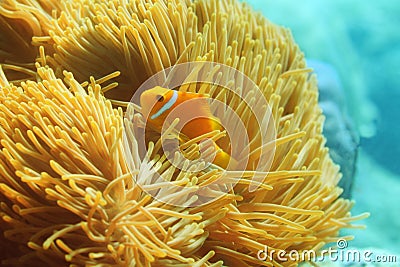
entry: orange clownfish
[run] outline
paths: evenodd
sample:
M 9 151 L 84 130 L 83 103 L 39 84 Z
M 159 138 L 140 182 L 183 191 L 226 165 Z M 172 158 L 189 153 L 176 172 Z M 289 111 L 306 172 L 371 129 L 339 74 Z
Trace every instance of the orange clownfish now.
M 216 130 L 224 131 L 220 123 L 219 119 L 212 115 L 209 104 L 207 101 L 207 96 L 198 93 L 184 92 L 168 89 L 157 86 L 143 92 L 140 97 L 141 112 L 146 119 L 150 127 L 160 133 L 163 125 L 167 118 L 170 123 L 176 118 L 180 119 L 180 125 L 177 126 L 181 133 L 191 139 Z M 230 155 L 221 149 L 215 143 L 216 154 L 213 163 L 223 168 L 227 168 L 228 164 L 236 164 L 235 160 L 231 159 Z

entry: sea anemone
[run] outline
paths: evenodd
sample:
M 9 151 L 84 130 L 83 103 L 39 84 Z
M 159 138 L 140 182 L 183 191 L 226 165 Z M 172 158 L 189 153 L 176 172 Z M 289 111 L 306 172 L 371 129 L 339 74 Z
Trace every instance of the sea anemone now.
M 35 262 L 39 267 L 46 263 L 55 266 L 64 260 L 72 264 L 83 265 L 105 264 L 109 266 L 132 265 L 145 265 L 150 262 L 158 266 L 173 264 L 178 262 L 196 264 L 195 259 L 205 263 L 214 253 L 207 253 L 205 260 L 192 255 L 204 242 L 209 233 L 204 229 L 224 215 L 227 211 L 225 205 L 239 198 L 226 193 L 220 201 L 196 210 L 165 205 L 162 201 L 173 194 L 185 202 L 195 201 L 189 197 L 191 189 L 189 185 L 196 173 L 181 174 L 182 178 L 176 179 L 175 184 L 188 185 L 178 192 L 173 192 L 159 183 L 153 183 L 156 171 L 167 165 L 148 157 L 135 159 L 137 169 L 133 173 L 128 169 L 123 156 L 122 128 L 123 124 L 122 110 L 113 109 L 111 103 L 100 94 L 100 86 L 93 80 L 86 90 L 73 78 L 72 74 L 66 72 L 65 82 L 56 78 L 51 68 L 38 67 L 38 75 L 43 82 L 29 81 L 18 87 L 8 84 L 7 80 L 2 79 L 1 118 L 1 150 L 0 154 L 1 168 L 2 217 L 5 224 L 4 237 L 20 246 L 21 250 L 12 253 L 21 257 L 17 260 L 8 260 L 5 264 L 25 264 Z M 132 180 L 150 180 L 147 190 L 159 190 L 156 202 Z M 163 178 L 174 172 L 172 167 L 159 171 Z M 130 140 L 134 141 L 135 136 L 131 135 Z
M 10 250 L 4 264 L 29 264 L 116 265 L 152 265 L 157 266 L 183 264 L 194 266 L 227 265 L 232 266 L 293 265 L 304 259 L 288 258 L 286 262 L 271 254 L 263 260 L 257 258 L 257 253 L 266 248 L 287 251 L 320 250 L 323 246 L 337 240 L 341 227 L 356 227 L 350 223 L 365 216 L 352 217 L 350 213 L 353 202 L 339 197 L 342 191 L 337 185 L 340 178 L 339 168 L 330 159 L 322 132 L 323 116 L 317 101 L 318 91 L 315 76 L 310 75 L 302 53 L 288 30 L 273 24 L 245 4 L 234 0 L 162 1 L 67 1 L 62 3 L 8 0 L 0 3 L 0 30 L 6 32 L 18 46 L 12 47 L 0 39 L 0 59 L 8 70 L 14 68 L 17 72 L 2 74 L 0 106 L 0 127 L 1 152 L 0 193 L 3 237 L 1 247 L 18 243 L 18 249 Z M 237 112 L 245 120 L 253 154 L 239 183 L 224 195 L 212 190 L 220 198 L 202 205 L 194 205 L 200 198 L 198 187 L 222 177 L 228 179 L 234 174 L 220 169 L 202 169 L 200 165 L 193 165 L 189 171 L 180 170 L 167 160 L 156 139 L 148 143 L 146 155 L 140 155 L 136 142 L 141 128 L 141 115 L 135 111 L 125 110 L 132 120 L 126 119 L 120 106 L 126 107 L 135 91 L 151 76 L 171 66 L 194 61 L 221 63 L 244 74 L 254 82 L 268 102 L 276 135 L 274 157 L 266 168 L 263 183 L 257 190 L 251 192 L 246 188 L 251 182 L 247 176 L 262 158 L 260 137 L 266 128 L 254 125 L 249 105 L 244 105 L 225 89 L 210 86 L 202 89 Z M 190 140 L 181 144 L 189 158 L 195 158 L 198 145 Z M 132 168 L 127 167 L 123 135 L 124 129 L 128 136 Z M 156 176 L 180 186 L 181 191 L 168 187 Z M 199 86 L 186 86 L 178 89 L 199 92 Z M 179 199 L 179 206 L 167 202 L 171 198 Z M 17 47 L 24 47 L 24 55 L 18 53 Z M 27 77 L 18 77 L 18 71 L 24 71 Z M 222 133 L 213 133 L 213 139 Z M 148 190 L 155 192 L 150 198 Z M 133 181 L 141 181 L 141 187 Z M 186 159 L 175 158 L 184 163 Z

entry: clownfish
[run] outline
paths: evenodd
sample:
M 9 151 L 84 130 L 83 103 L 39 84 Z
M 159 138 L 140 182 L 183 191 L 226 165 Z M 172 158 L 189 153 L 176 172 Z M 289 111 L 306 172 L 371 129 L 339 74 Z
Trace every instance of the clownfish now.
M 181 133 L 192 139 L 207 133 L 217 130 L 223 131 L 224 129 L 220 123 L 219 119 L 212 115 L 206 95 L 196 93 L 175 91 L 157 86 L 143 92 L 140 97 L 141 113 L 146 118 L 147 122 L 152 129 L 160 133 L 163 125 L 167 120 L 171 123 L 174 119 L 179 118 L 179 122 L 177 126 Z M 224 151 L 214 142 L 216 152 L 213 163 L 225 169 L 229 166 L 234 166 L 236 162 L 228 153 Z

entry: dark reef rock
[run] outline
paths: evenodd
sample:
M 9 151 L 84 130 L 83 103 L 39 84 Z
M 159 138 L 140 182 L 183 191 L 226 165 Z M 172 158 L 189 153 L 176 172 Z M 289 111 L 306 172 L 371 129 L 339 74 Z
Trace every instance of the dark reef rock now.
M 338 75 L 334 68 L 327 64 L 316 60 L 307 60 L 308 66 L 312 67 L 317 75 L 319 91 L 319 102 L 325 116 L 326 117 L 323 129 L 324 134 L 327 140 L 326 144 L 329 149 L 330 155 L 335 163 L 339 165 L 343 177 L 338 185 L 344 189 L 342 196 L 346 198 L 350 198 L 353 181 L 355 174 L 355 169 L 358 151 L 359 139 L 357 132 L 356 132 L 350 119 L 345 112 L 344 92 Z

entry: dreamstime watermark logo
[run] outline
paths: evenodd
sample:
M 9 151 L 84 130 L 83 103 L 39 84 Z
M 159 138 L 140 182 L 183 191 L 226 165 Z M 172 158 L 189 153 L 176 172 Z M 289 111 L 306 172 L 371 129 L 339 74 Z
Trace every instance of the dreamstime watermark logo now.
M 332 247 L 318 251 L 312 250 L 301 250 L 303 251 L 292 250 L 288 251 L 284 250 L 269 249 L 266 245 L 264 249 L 257 252 L 257 258 L 262 261 L 270 261 L 273 259 L 282 262 L 292 261 L 301 262 L 305 261 L 314 262 L 324 262 L 326 261 L 348 263 L 363 263 L 380 262 L 393 263 L 397 262 L 397 256 L 393 255 L 386 255 L 374 253 L 374 251 L 370 250 L 348 249 L 348 241 L 344 239 L 338 239 L 336 243 L 336 248 L 332 248 Z
M 138 88 L 131 100 L 132 106 L 140 105 L 142 93 L 156 87 L 172 89 L 195 87 L 195 92 L 201 92 L 210 95 L 205 104 L 205 97 L 193 97 L 184 101 L 179 100 L 180 95 L 175 90 L 171 97 L 159 108 L 155 114 L 149 113 L 165 97 L 157 96 L 151 101 L 146 102 L 146 107 L 142 107 L 142 128 L 157 128 L 161 135 L 161 142 L 162 150 L 168 161 L 174 168 L 186 173 L 220 169 L 214 163 L 218 149 L 230 154 L 230 158 L 225 171 L 221 171 L 218 178 L 211 181 L 204 181 L 189 187 L 179 180 L 172 179 L 172 174 L 168 172 L 156 172 L 157 166 L 152 166 L 148 159 L 143 160 L 148 154 L 147 131 L 134 131 L 137 115 L 129 106 L 123 121 L 132 123 L 125 123 L 124 132 L 124 148 L 128 165 L 132 172 L 139 170 L 139 174 L 135 176 L 135 182 L 145 191 L 161 202 L 181 206 L 198 206 L 215 200 L 227 193 L 245 176 L 248 181 L 250 191 L 257 189 L 265 178 L 274 158 L 276 136 L 275 123 L 268 102 L 263 93 L 251 79 L 236 69 L 222 64 L 211 62 L 190 62 L 176 65 L 159 72 L 148 79 Z M 202 122 L 207 121 L 205 109 L 209 109 L 212 115 L 219 119 L 219 123 L 225 132 L 230 144 L 228 148 L 215 146 L 215 141 L 205 138 L 197 142 L 202 148 L 197 159 L 188 160 L 182 152 L 178 138 L 171 138 L 171 124 L 176 132 L 181 132 L 183 128 L 193 122 Z M 153 126 L 162 115 L 164 116 L 161 125 Z M 253 172 L 245 171 L 251 162 Z M 137 156 L 141 158 L 139 164 Z M 194 200 L 188 201 L 191 196 Z M 192 127 L 196 131 L 196 125 Z

